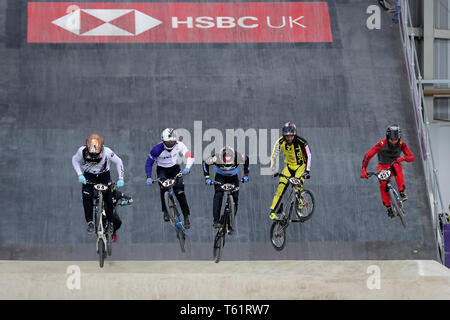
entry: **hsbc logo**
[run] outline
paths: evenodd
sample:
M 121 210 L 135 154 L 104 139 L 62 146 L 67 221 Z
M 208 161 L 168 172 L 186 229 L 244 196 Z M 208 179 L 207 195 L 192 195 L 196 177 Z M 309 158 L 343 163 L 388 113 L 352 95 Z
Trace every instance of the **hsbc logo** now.
M 253 42 L 333 42 L 327 1 L 309 2 L 180 2 L 140 3 L 123 2 L 119 3 L 93 2 L 74 3 L 64 2 L 28 2 L 28 42 L 43 43 L 87 42 L 96 43 L 121 42 L 150 43 L 205 43 L 209 42 L 220 43 Z
M 70 13 L 51 22 L 60 27 L 77 35 L 84 36 L 136 36 L 161 24 L 161 21 L 136 10 L 132 9 L 76 9 Z
M 221 29 L 234 28 L 238 27 L 251 29 L 260 27 L 259 18 L 251 16 L 246 16 L 238 18 L 222 16 L 218 17 L 211 17 L 205 16 L 203 17 L 198 17 L 194 19 L 193 17 L 188 17 L 184 20 L 177 17 L 172 17 L 172 28 L 176 29 L 180 26 L 185 25 L 188 29 L 198 28 L 207 29 L 215 27 Z M 268 16 L 262 21 L 270 28 L 275 28 L 277 29 L 287 27 L 294 28 L 295 25 L 303 28 L 307 28 L 304 24 L 300 23 L 304 16 L 294 18 L 291 16 L 287 17 L 283 16 L 276 19 L 272 17 Z M 273 20 L 279 20 L 278 24 L 274 24 Z
M 155 18 L 133 9 L 82 9 L 75 6 L 69 9 L 70 13 L 51 22 L 68 31 L 80 36 L 135 36 L 147 31 L 163 23 L 163 22 Z M 222 16 L 216 17 L 211 17 L 205 16 L 196 18 L 188 17 L 184 19 L 177 17 L 171 17 L 171 24 L 172 28 L 176 29 L 183 25 L 190 29 L 196 28 L 207 29 L 216 27 L 224 29 L 237 27 L 246 28 L 259 28 L 258 17 L 246 16 L 238 18 Z M 272 18 L 269 16 L 264 20 L 269 28 L 281 28 L 288 27 L 292 28 L 296 25 L 305 29 L 307 27 L 298 21 L 304 18 L 303 16 L 296 18 L 283 16 L 278 19 L 279 23 L 275 25 Z

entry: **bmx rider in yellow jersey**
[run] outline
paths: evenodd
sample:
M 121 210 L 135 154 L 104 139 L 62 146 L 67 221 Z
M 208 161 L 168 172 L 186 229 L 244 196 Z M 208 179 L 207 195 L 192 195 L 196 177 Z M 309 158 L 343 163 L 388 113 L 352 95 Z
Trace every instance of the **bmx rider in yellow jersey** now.
M 280 151 L 283 151 L 286 165 L 281 173 L 286 176 L 300 178 L 302 182 L 306 179 L 310 179 L 311 158 L 311 154 L 309 146 L 306 140 L 298 136 L 295 124 L 288 122 L 282 127 L 282 136 L 277 141 L 274 146 L 271 157 L 271 168 L 274 174 L 276 173 L 276 164 Z M 275 220 L 278 218 L 275 212 L 286 189 L 288 181 L 285 177 L 280 177 L 279 184 L 270 209 L 270 219 Z M 302 186 L 296 187 L 301 190 Z

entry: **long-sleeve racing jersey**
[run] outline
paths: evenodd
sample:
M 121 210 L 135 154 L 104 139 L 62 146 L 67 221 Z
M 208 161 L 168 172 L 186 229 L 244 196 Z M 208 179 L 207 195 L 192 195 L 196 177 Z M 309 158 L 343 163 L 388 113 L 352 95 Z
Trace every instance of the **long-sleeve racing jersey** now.
M 232 164 L 225 164 L 221 156 L 217 153 L 211 155 L 210 157 L 203 161 L 202 165 L 203 171 L 205 177 L 209 177 L 210 173 L 209 172 L 209 168 L 212 164 L 216 166 L 216 173 L 220 174 L 224 176 L 233 176 L 239 173 L 239 166 L 241 163 L 244 167 L 244 175 L 248 176 L 249 172 L 249 157 L 240 153 L 236 151 L 234 153 L 234 160 Z
M 169 151 L 164 148 L 163 142 L 161 142 L 154 147 L 153 147 L 148 156 L 145 167 L 147 176 L 148 178 L 151 177 L 153 164 L 156 162 L 157 166 L 168 168 L 172 167 L 177 164 L 178 159 L 183 156 L 187 159 L 186 164 L 186 168 L 190 169 L 193 164 L 195 160 L 194 157 L 183 142 L 178 141 L 172 150 Z
M 100 155 L 99 161 L 91 162 L 88 158 L 84 156 L 84 151 L 87 146 L 81 146 L 72 158 L 72 164 L 74 169 L 78 175 L 87 172 L 87 173 L 98 174 L 106 172 L 110 170 L 110 163 L 115 163 L 118 174 L 119 179 L 123 179 L 124 175 L 124 171 L 123 164 L 122 160 L 108 147 L 104 147 Z
M 376 154 L 378 155 L 378 159 L 380 164 L 391 164 L 395 160 L 400 157 L 402 151 L 405 154 L 404 159 L 406 162 L 410 162 L 414 161 L 414 156 L 404 141 L 400 140 L 395 146 L 388 144 L 387 139 L 382 139 L 369 150 L 365 155 L 363 159 L 362 167 L 366 169 L 372 157 Z
M 273 171 L 280 152 L 283 151 L 285 160 L 284 161 L 288 166 L 293 167 L 298 167 L 306 163 L 306 171 L 310 171 L 311 167 L 311 154 L 309 146 L 306 140 L 298 136 L 295 136 L 293 142 L 289 145 L 283 136 L 278 139 L 273 148 L 271 159 L 271 167 Z

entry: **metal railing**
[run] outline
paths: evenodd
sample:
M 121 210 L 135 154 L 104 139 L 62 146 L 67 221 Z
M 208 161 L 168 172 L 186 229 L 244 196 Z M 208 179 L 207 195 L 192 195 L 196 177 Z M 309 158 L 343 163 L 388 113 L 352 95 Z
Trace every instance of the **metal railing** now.
M 440 229 L 439 214 L 444 212 L 444 208 L 436 169 L 432 151 L 431 141 L 429 131 L 430 124 L 426 110 L 426 102 L 424 97 L 423 84 L 430 84 L 430 80 L 423 80 L 421 75 L 420 66 L 415 45 L 414 30 L 412 22 L 410 8 L 407 0 L 400 0 L 399 25 L 407 67 L 409 81 L 413 103 L 418 136 L 420 143 L 421 157 L 424 167 L 428 198 L 430 202 L 432 216 L 433 230 L 435 230 L 435 237 L 440 250 L 440 258 L 443 263 L 444 246 L 443 237 Z M 441 83 L 446 80 L 441 80 L 432 83 Z

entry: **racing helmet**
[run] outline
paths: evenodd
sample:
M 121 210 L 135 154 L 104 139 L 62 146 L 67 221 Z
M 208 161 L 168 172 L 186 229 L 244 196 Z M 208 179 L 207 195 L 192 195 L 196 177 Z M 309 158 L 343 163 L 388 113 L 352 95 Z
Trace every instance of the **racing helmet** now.
M 172 128 L 167 128 L 163 130 L 161 135 L 161 139 L 163 142 L 164 147 L 166 150 L 171 151 L 175 146 L 177 142 L 177 136 L 174 129 Z
M 235 152 L 233 148 L 229 146 L 224 146 L 226 147 L 221 148 L 219 152 L 220 160 L 222 166 L 226 168 L 231 168 L 234 166 L 235 162 Z
M 401 139 L 401 130 L 399 126 L 399 125 L 394 124 L 396 125 L 391 125 L 387 128 L 386 133 L 386 138 L 388 141 L 389 143 L 389 139 Z
M 282 135 L 285 136 L 290 136 L 295 135 L 297 134 L 296 125 L 294 123 L 288 122 L 284 124 L 282 128 Z
M 94 161 L 97 160 L 101 159 L 103 155 L 102 150 L 103 152 L 103 139 L 97 134 L 91 134 L 86 141 L 86 153 L 89 159 Z

